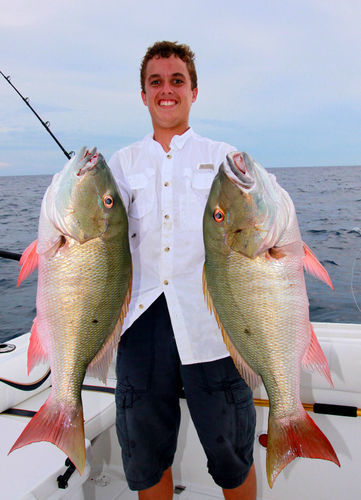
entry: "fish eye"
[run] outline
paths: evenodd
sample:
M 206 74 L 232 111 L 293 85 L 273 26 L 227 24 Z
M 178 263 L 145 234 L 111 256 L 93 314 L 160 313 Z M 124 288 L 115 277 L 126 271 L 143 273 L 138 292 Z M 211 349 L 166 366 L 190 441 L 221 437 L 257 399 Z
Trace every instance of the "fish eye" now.
M 113 204 L 114 204 L 113 197 L 110 195 L 104 195 L 103 200 L 103 205 L 107 208 L 112 208 Z
M 224 219 L 224 212 L 220 209 L 218 208 L 214 210 L 213 217 L 216 222 L 222 222 Z

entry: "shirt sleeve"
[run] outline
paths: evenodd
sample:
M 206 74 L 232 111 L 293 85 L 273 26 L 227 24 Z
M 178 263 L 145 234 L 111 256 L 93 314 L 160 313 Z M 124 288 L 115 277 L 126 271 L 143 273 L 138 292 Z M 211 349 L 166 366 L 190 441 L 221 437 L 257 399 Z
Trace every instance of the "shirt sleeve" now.
M 114 153 L 108 162 L 108 165 L 111 171 L 119 189 L 126 211 L 128 212 L 132 197 L 131 189 L 124 172 L 124 165 L 121 164 L 125 161 L 121 156 L 119 151 Z

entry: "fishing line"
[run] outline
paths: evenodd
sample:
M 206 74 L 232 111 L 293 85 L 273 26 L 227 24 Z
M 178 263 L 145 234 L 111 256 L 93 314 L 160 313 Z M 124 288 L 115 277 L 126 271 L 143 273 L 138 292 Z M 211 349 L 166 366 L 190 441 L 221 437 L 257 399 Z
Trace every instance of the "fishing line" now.
M 358 310 L 361 312 L 360 306 L 358 301 L 356 297 L 356 293 L 357 291 L 360 296 L 361 294 L 361 282 L 360 261 L 361 251 L 360 251 L 353 261 L 352 271 L 351 282 L 351 292 L 355 303 Z M 358 291 L 357 288 L 357 284 L 358 286 Z
M 74 155 L 74 151 L 67 152 L 60 142 L 55 136 L 50 129 L 50 122 L 48 121 L 45 122 L 38 114 L 30 104 L 29 99 L 28 97 L 24 97 L 20 92 L 12 83 L 10 77 L 10 75 L 6 76 L 5 75 L 1 70 L 0 73 L 9 84 L 16 92 L 30 109 L 35 115 L 47 131 L 55 141 L 61 149 L 67 158 L 70 160 L 73 155 Z

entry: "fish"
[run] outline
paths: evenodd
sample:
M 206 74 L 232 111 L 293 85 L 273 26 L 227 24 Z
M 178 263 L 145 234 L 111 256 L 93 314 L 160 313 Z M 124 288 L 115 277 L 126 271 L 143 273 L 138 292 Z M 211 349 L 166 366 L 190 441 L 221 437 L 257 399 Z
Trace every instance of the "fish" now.
M 333 288 L 330 277 L 311 250 L 302 240 L 294 205 L 289 195 L 277 182 L 275 176 L 269 173 L 247 153 L 235 151 L 227 155 L 212 183 L 203 218 L 203 232 L 205 251 L 205 260 L 203 272 L 203 290 L 209 309 L 214 314 L 222 333 L 223 339 L 238 371 L 252 390 L 263 381 L 270 402 L 266 466 L 268 484 L 272 488 L 276 478 L 283 468 L 297 456 L 329 460 L 340 466 L 337 456 L 330 442 L 303 408 L 300 397 L 300 381 L 301 367 L 310 371 L 317 370 L 333 385 L 326 358 L 317 339 L 309 318 L 309 306 L 304 275 L 304 269 L 323 281 Z
M 48 363 L 51 369 L 52 387 L 48 399 L 30 421 L 9 452 L 34 442 L 47 441 L 52 443 L 65 452 L 81 475 L 85 465 L 85 443 L 83 410 L 81 396 L 82 384 L 86 373 L 105 382 L 114 351 L 120 339 L 122 326 L 130 302 L 132 279 L 132 263 L 129 244 L 127 214 L 118 188 L 111 172 L 102 155 L 94 147 L 90 152 L 85 146 L 53 178 L 43 197 L 40 213 L 37 239 L 28 246 L 21 258 L 18 285 L 38 267 L 38 277 L 36 301 L 36 316 L 33 322 L 27 356 L 28 373 L 39 363 Z

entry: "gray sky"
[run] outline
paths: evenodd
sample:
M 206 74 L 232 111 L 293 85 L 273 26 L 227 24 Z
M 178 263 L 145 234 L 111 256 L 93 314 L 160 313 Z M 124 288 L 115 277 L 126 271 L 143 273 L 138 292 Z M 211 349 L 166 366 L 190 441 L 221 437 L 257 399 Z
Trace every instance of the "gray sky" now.
M 199 95 L 191 113 L 191 124 L 198 133 L 230 143 L 242 151 L 246 151 L 266 167 L 345 165 L 361 165 L 361 4 L 359 0 L 187 0 L 181 2 L 138 0 L 0 0 L 0 68 L 30 101 L 68 151 L 95 145 L 108 158 L 117 149 L 142 137 L 151 130 L 150 118 L 140 98 L 139 65 L 147 47 L 157 40 L 166 39 L 188 43 L 196 54 L 199 85 Z M 52 174 L 61 169 L 66 160 L 62 152 L 6 81 L 0 78 L 0 175 Z

